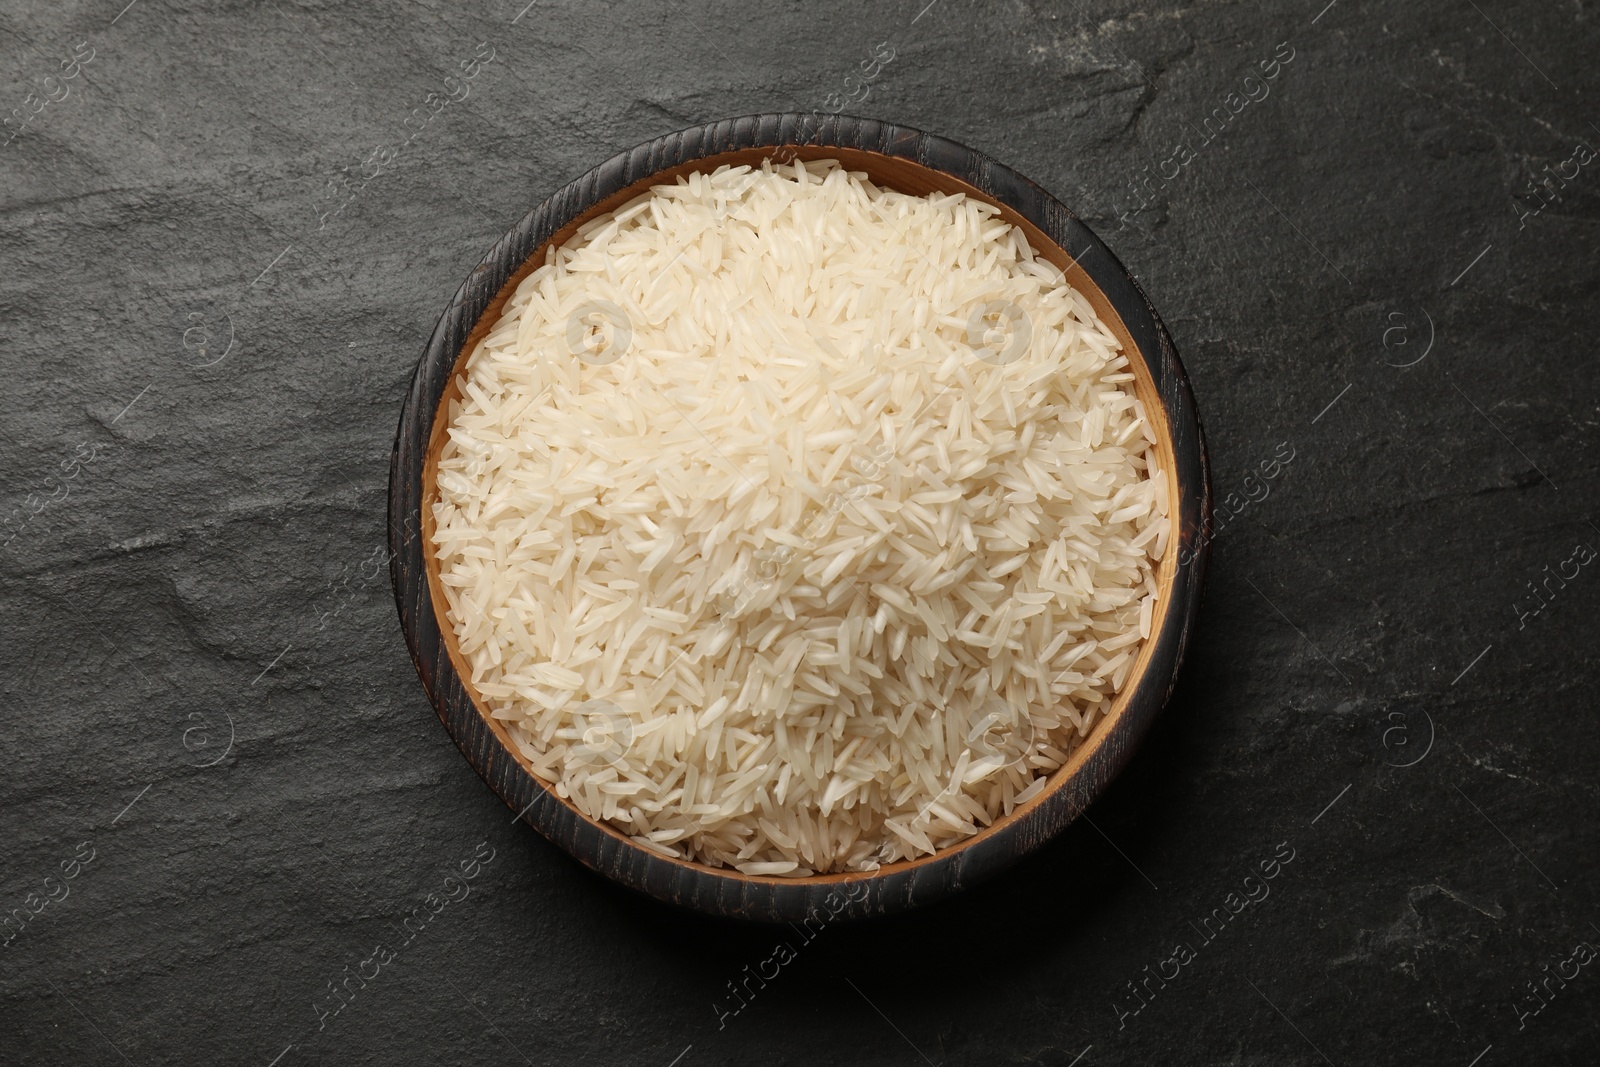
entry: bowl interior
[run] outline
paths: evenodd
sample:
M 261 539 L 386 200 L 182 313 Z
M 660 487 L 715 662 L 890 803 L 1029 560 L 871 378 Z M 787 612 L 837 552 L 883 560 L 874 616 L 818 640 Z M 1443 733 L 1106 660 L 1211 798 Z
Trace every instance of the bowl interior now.
M 1071 255 L 1027 218 L 957 177 L 905 159 L 866 150 L 825 145 L 748 148 L 714 154 L 656 172 L 595 203 L 540 244 L 493 297 L 463 343 L 436 409 L 422 471 L 422 553 L 434 612 L 445 649 L 479 716 L 523 772 L 579 818 L 630 849 L 638 849 L 624 833 L 590 818 L 555 793 L 551 783 L 537 776 L 510 736 L 507 724 L 488 715 L 445 613 L 446 599 L 433 542 L 438 460 L 446 441 L 451 407 L 461 398 L 461 381 L 468 356 L 496 322 L 515 288 L 544 261 L 547 249 L 567 242 L 586 221 L 617 208 L 656 184 L 672 183 L 677 176 L 727 165 L 759 165 L 764 160 L 784 161 L 837 159 L 848 169 L 863 172 L 882 187 L 913 195 L 962 193 L 996 207 L 1003 219 L 1022 230 L 1037 253 L 1061 269 L 1072 286 L 1085 296 L 1103 323 L 1115 334 L 1135 376 L 1134 388 L 1157 439 L 1155 447 L 1167 486 L 1168 516 L 1172 523 L 1166 552 L 1156 568 L 1157 598 L 1150 632 L 1118 697 L 1037 797 L 983 828 L 979 833 L 929 855 L 886 865 L 869 875 L 861 873 L 818 874 L 803 878 L 745 875 L 738 871 L 649 853 L 653 859 L 733 881 L 796 884 L 843 883 L 913 868 L 978 844 L 1027 814 L 1073 777 L 1122 718 L 1153 655 L 1172 604 L 1180 547 L 1178 520 L 1180 495 L 1172 427 L 1146 360 L 1110 299 Z

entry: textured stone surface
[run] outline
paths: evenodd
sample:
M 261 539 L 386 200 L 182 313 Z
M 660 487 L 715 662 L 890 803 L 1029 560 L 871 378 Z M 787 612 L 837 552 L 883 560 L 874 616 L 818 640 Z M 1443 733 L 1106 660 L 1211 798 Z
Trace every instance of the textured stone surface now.
M 1591 1063 L 1599 1035 L 1600 961 L 1535 1002 L 1528 991 L 1596 930 L 1595 644 L 1600 568 L 1583 566 L 1536 615 L 1528 585 L 1599 539 L 1595 450 L 1600 388 L 1582 344 L 1596 333 L 1598 159 L 1538 203 L 1528 182 L 1599 141 L 1592 14 L 1578 4 L 1179 6 L 1086 3 L 824 5 L 212 4 L 15 5 L 0 15 L 0 111 L 60 90 L 0 152 L 0 343 L 9 391 L 0 422 L 0 592 L 5 604 L 1 902 L 8 914 L 62 893 L 0 949 L 0 1058 L 9 1063 L 592 1063 L 1093 1064 Z M 382 540 L 388 452 L 403 391 L 438 311 L 488 245 L 552 189 L 617 150 L 691 122 L 761 111 L 827 107 L 879 41 L 896 56 L 852 110 L 936 131 L 1007 161 L 1077 208 L 1140 278 L 1182 350 L 1208 430 L 1219 500 L 1288 441 L 1295 459 L 1218 537 L 1198 640 L 1173 704 L 1140 755 L 1084 821 L 1006 878 L 925 913 L 818 933 L 709 923 L 615 890 L 518 825 L 460 758 L 422 697 L 371 554 Z M 418 128 L 401 125 L 482 43 L 494 49 L 461 99 Z M 1208 144 L 1194 128 L 1279 50 L 1293 54 Z M 740 1010 L 727 985 L 764 968 L 781 940 L 797 952 Z M 1127 984 L 1166 968 L 1179 942 L 1194 956 L 1140 1008 Z M 1164 187 L 1130 188 L 1187 139 L 1191 153 Z M 1201 921 L 1248 885 L 1269 893 L 1225 923 Z M 372 977 L 336 1016 L 329 983 L 358 970 Z M 387 166 L 363 184 L 360 164 L 387 146 Z M 1244 877 L 1293 850 L 1270 883 Z

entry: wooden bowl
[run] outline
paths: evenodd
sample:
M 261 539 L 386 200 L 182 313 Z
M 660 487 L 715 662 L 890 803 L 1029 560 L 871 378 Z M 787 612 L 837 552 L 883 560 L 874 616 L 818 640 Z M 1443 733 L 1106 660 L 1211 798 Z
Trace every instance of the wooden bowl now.
M 1172 690 L 1197 609 L 1208 550 L 1200 534 L 1210 520 L 1208 463 L 1191 391 L 1171 340 L 1140 288 L 1113 255 L 1070 210 L 1025 177 L 973 150 L 915 129 L 850 117 L 767 114 L 697 126 L 658 138 L 608 160 L 556 192 L 494 245 L 451 300 L 428 342 L 402 413 L 392 460 L 389 505 L 391 572 L 403 629 L 418 673 L 445 727 L 475 769 L 512 810 L 587 867 L 650 896 L 713 915 L 788 922 L 894 913 L 937 900 L 998 873 L 1057 834 L 1085 808 L 1125 764 Z M 1137 393 L 1156 426 L 1175 530 L 1158 570 L 1159 596 L 1151 631 L 1128 682 L 1110 710 L 1037 798 L 965 840 L 923 858 L 888 865 L 877 871 L 796 878 L 762 877 L 660 856 L 582 814 L 534 775 L 501 723 L 482 710 L 448 622 L 431 535 L 437 459 L 445 438 L 443 414 L 458 388 L 458 372 L 519 282 L 542 262 L 547 245 L 567 241 L 584 221 L 678 175 L 728 164 L 757 164 L 764 158 L 838 159 L 884 186 L 911 194 L 959 191 L 995 205 L 1086 296 L 1130 357 Z

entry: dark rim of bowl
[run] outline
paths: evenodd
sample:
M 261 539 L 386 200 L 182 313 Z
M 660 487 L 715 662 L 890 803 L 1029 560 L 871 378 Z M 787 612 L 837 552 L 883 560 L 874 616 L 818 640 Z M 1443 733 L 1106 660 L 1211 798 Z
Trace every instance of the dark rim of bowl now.
M 391 464 L 388 532 L 391 574 L 401 623 L 414 664 L 440 719 L 471 765 L 518 816 L 583 864 L 614 881 L 663 901 L 717 916 L 787 922 L 856 918 L 900 912 L 949 896 L 995 875 L 1049 840 L 1077 817 L 1121 770 L 1171 694 L 1196 616 L 1210 547 L 1203 536 L 1211 506 L 1208 462 L 1193 396 L 1175 348 L 1153 307 L 1127 270 L 1075 214 L 1033 182 L 995 160 L 949 140 L 907 127 L 868 119 L 788 113 L 751 116 L 695 126 L 656 138 L 612 157 L 555 192 L 497 241 L 454 295 L 429 339 L 401 413 Z M 579 814 L 524 768 L 486 722 L 452 663 L 428 582 L 422 537 L 423 476 L 437 409 L 475 324 L 529 257 L 561 229 L 601 200 L 662 171 L 728 152 L 804 146 L 863 151 L 904 160 L 958 179 L 1028 220 L 1074 259 L 1119 315 L 1156 387 L 1167 420 L 1179 493 L 1169 505 L 1177 564 L 1169 602 L 1150 641 L 1154 646 L 1120 716 L 1101 723 L 1084 745 L 1093 749 L 1071 774 L 1050 784 L 1041 798 L 998 822 L 997 829 L 922 858 L 869 873 L 802 879 L 765 878 L 659 856 Z

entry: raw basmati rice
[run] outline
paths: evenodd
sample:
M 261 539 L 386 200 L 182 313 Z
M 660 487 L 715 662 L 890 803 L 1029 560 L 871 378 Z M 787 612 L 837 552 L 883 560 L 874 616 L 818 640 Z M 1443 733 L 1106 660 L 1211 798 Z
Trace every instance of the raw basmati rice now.
M 655 852 L 766 876 L 869 870 L 957 843 L 1032 798 L 1104 716 L 1150 635 L 1158 593 L 1153 569 L 1169 543 L 1167 487 L 1125 355 L 1087 301 L 989 205 L 958 195 L 911 196 L 884 189 L 832 162 L 768 164 L 679 177 L 588 223 L 521 283 L 466 364 L 438 467 L 433 539 L 452 627 L 482 701 L 556 793 Z

